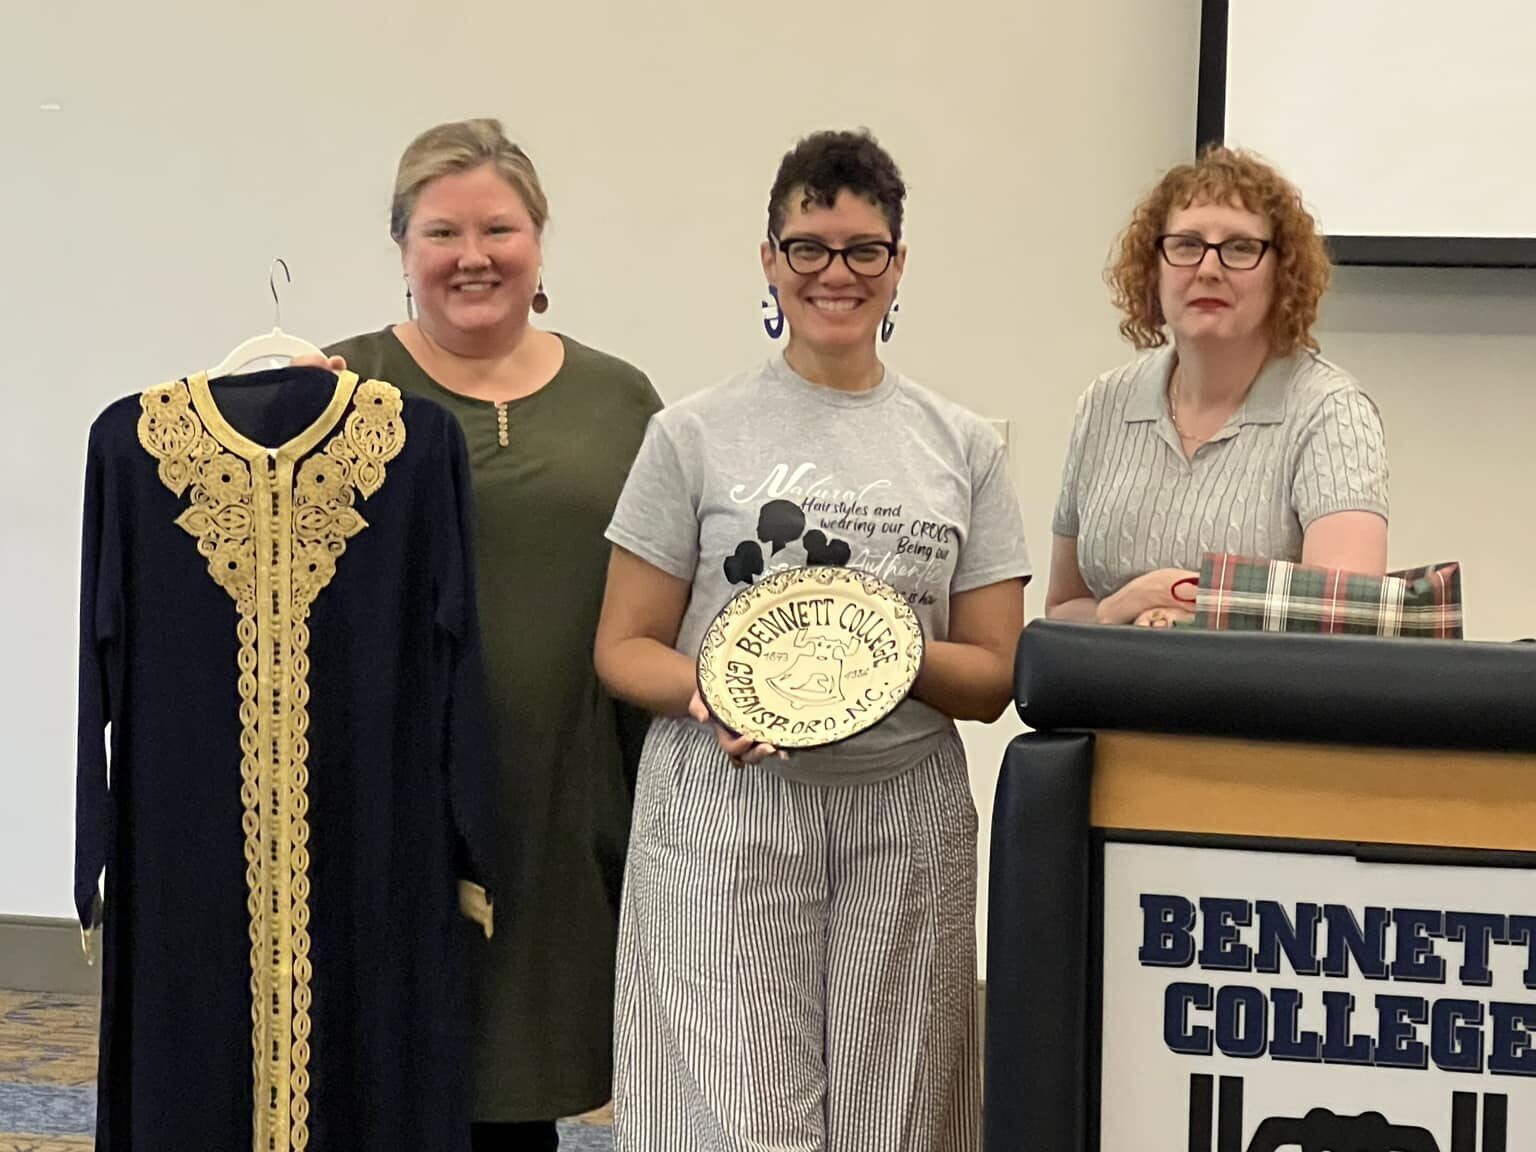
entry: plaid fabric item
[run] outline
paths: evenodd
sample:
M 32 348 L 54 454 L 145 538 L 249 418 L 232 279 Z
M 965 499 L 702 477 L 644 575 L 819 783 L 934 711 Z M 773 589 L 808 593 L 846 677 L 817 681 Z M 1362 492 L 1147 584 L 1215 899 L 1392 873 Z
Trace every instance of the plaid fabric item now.
M 1193 627 L 1221 630 L 1329 633 L 1457 639 L 1463 635 L 1459 564 L 1454 562 L 1376 576 L 1280 561 L 1211 553 L 1202 558 Z

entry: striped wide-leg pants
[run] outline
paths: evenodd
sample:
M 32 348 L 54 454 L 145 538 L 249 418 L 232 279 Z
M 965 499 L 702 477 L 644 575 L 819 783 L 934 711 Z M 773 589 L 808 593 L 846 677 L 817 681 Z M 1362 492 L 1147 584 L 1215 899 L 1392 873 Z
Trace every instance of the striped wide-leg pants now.
M 979 1143 L 980 1087 L 975 999 L 975 815 L 960 738 L 953 733 L 936 752 L 897 778 L 866 784 L 818 787 L 786 780 L 770 766 L 737 769 L 720 753 L 711 731 L 684 721 L 659 720 L 651 729 L 640 771 L 620 922 L 617 963 L 614 1126 L 616 1152 L 970 1152 Z

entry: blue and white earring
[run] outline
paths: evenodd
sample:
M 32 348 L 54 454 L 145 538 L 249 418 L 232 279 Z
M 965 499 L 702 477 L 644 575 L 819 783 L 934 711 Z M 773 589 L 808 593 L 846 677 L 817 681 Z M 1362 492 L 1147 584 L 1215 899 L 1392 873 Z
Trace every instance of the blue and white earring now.
M 784 331 L 785 319 L 778 295 L 778 289 L 774 286 L 769 286 L 768 290 L 771 300 L 762 300 L 762 323 L 767 334 L 771 339 L 778 340 Z
M 891 340 L 895 329 L 895 313 L 899 311 L 899 304 L 893 299 L 892 305 L 882 320 L 880 334 L 881 341 L 887 343 Z

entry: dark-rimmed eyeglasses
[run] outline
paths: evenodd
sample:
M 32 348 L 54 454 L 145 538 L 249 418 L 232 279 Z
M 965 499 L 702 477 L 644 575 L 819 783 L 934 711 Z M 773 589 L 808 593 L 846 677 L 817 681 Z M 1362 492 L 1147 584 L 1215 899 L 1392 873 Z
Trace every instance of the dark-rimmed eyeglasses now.
M 784 256 L 792 271 L 802 275 L 812 275 L 825 270 L 835 258 L 840 256 L 849 270 L 860 277 L 873 278 L 883 274 L 895 258 L 898 248 L 894 241 L 866 241 L 844 248 L 835 248 L 813 239 L 796 237 L 783 239 L 770 235 L 770 240 Z
M 1179 233 L 1159 235 L 1156 242 L 1159 251 L 1166 262 L 1173 267 L 1195 267 L 1202 263 L 1208 250 L 1216 250 L 1220 263 L 1229 270 L 1250 270 L 1258 266 L 1267 251 L 1273 247 L 1273 241 L 1250 237 L 1232 237 L 1216 243 L 1208 242 L 1196 235 Z

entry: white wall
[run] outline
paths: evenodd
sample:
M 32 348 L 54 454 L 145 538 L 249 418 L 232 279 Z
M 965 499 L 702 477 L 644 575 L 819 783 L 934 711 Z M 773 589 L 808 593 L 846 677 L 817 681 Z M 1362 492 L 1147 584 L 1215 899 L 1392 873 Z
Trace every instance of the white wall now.
M 1074 398 L 1095 374 L 1124 358 L 1100 273 L 1114 235 L 1136 197 L 1166 166 L 1187 157 L 1194 134 L 1197 0 L 1124 0 L 1083 6 L 1031 0 L 848 0 L 836 6 L 768 10 L 694 0 L 462 7 L 430 15 L 426 3 L 268 4 L 235 13 L 158 0 L 82 14 L 66 5 L 35 5 L 8 19 L 0 55 L 0 138 L 8 141 L 3 218 L 9 226 L 0 351 L 9 408 L 0 484 L 10 501 L 0 579 L 0 731 L 0 914 L 70 915 L 76 559 L 81 456 L 88 421 L 108 400 L 216 361 L 235 342 L 270 324 L 265 271 L 272 256 L 287 257 L 297 281 L 285 294 L 284 327 L 321 342 L 399 318 L 401 281 L 385 223 L 394 161 L 413 132 L 440 119 L 498 113 L 542 169 L 554 207 L 546 254 L 551 325 L 636 361 L 673 400 L 764 354 L 756 248 L 776 161 L 797 136 L 816 127 L 870 125 L 909 177 L 909 257 L 892 363 L 987 416 L 1011 421 L 1013 462 L 1039 569 L 1048 561 L 1049 519 Z M 1519 441 L 1535 423 L 1536 276 L 1343 274 L 1328 311 L 1325 351 L 1359 374 L 1385 408 L 1395 480 L 1394 561 L 1464 558 L 1474 635 L 1536 634 L 1523 585 L 1532 557 L 1517 504 L 1530 479 Z M 1015 720 L 966 731 L 984 842 L 1001 748 L 1019 728 Z
M 1446 559 L 1462 560 L 1469 638 L 1499 640 L 1536 636 L 1536 598 L 1531 589 L 1536 550 L 1529 505 L 1536 469 L 1531 450 L 1536 436 L 1536 270 L 1345 269 L 1339 270 L 1324 311 L 1321 335 L 1326 355 L 1353 371 L 1381 405 L 1387 432 L 1393 509 L 1390 561 L 1397 567 Z

